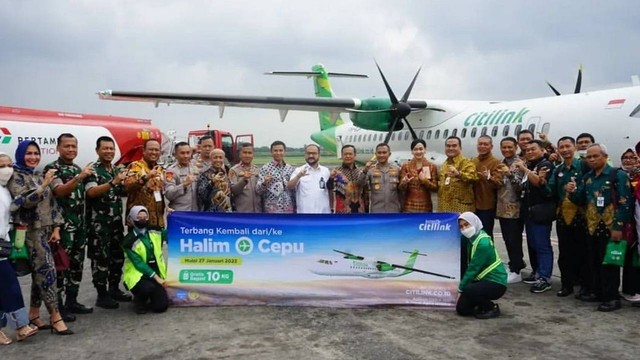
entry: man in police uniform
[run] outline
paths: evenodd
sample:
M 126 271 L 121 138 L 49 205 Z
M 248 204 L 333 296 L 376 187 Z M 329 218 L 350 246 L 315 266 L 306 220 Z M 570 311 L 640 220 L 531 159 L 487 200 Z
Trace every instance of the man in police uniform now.
M 244 143 L 241 147 L 240 152 L 240 158 L 241 162 L 232 167 L 229 172 L 229 179 L 231 186 L 233 209 L 238 212 L 247 213 L 262 213 L 262 197 L 256 193 L 259 168 L 252 163 L 254 156 L 254 148 L 252 144 L 248 143 Z
M 124 260 L 122 245 L 124 234 L 122 211 L 123 206 L 121 196 L 125 195 L 122 185 L 127 173 L 123 167 L 116 167 L 112 164 L 115 154 L 115 143 L 113 139 L 107 136 L 101 136 L 96 143 L 96 152 L 98 156 L 98 160 L 92 164 L 94 173 L 86 180 L 87 212 L 87 222 L 89 226 L 89 246 L 88 255 L 91 260 L 91 266 L 93 283 L 98 293 L 96 306 L 108 309 L 114 309 L 119 307 L 118 301 L 131 301 L 132 297 L 122 292 L 119 288 Z
M 77 156 L 77 140 L 72 134 L 64 133 L 57 138 L 57 150 L 60 156 L 57 160 L 47 165 L 44 170 L 45 174 L 50 169 L 57 169 L 55 177 L 50 185 L 58 203 L 64 212 L 65 223 L 61 231 L 61 244 L 69 256 L 70 264 L 69 269 L 57 273 L 58 299 L 61 312 L 65 313 L 88 314 L 94 310 L 77 302 L 77 298 L 82 277 L 86 245 L 85 200 L 84 180 L 94 172 L 90 164 L 83 169 L 72 162 Z M 63 292 L 66 297 L 66 302 L 64 308 L 62 306 Z M 66 316 L 64 321 L 71 321 L 72 316 Z
M 587 173 L 579 184 L 574 181 L 570 181 L 567 186 L 567 192 L 571 193 L 571 199 L 576 202 L 585 204 L 588 236 L 588 243 L 592 248 L 590 259 L 592 268 L 592 287 L 598 299 L 603 302 L 597 307 L 599 311 L 607 312 L 616 310 L 621 307 L 618 290 L 620 283 L 620 267 L 602 264 L 609 241 L 619 242 L 622 238 L 622 232 L 625 223 L 629 223 L 632 218 L 632 212 L 631 205 L 633 201 L 629 180 L 626 172 L 613 168 L 607 164 L 608 154 L 605 146 L 597 143 L 589 146 L 587 150 L 586 159 L 592 170 Z
M 399 213 L 401 210 L 401 200 L 398 187 L 400 180 L 400 167 L 394 164 L 388 163 L 388 159 L 391 154 L 390 147 L 385 143 L 381 143 L 376 146 L 376 157 L 377 163 L 374 165 L 372 161 L 367 162 L 363 168 L 358 178 L 358 184 L 362 186 L 368 185 L 370 192 L 370 213 Z
M 168 207 L 173 211 L 198 211 L 195 187 L 195 183 L 198 173 L 198 168 L 194 165 L 190 163 L 191 153 L 191 149 L 187 142 L 178 142 L 174 148 L 177 160 L 178 161 L 167 169 L 165 175 L 165 194 L 166 198 L 169 202 Z

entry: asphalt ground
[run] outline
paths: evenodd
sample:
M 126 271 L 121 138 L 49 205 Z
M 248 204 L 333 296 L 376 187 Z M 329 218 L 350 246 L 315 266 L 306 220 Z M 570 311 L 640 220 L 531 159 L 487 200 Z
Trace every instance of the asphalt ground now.
M 336 309 L 328 308 L 249 306 L 229 307 L 171 308 L 164 314 L 135 315 L 131 303 L 123 303 L 118 310 L 95 309 L 94 314 L 78 315 L 77 322 L 67 324 L 77 334 L 70 336 L 56 336 L 44 331 L 23 342 L 0 347 L 0 359 L 237 359 L 506 359 L 566 358 L 637 359 L 640 353 L 640 309 L 623 301 L 623 308 L 610 314 L 596 311 L 597 304 L 580 302 L 572 297 L 558 298 L 555 294 L 560 286 L 559 278 L 554 275 L 553 290 L 540 294 L 530 294 L 528 284 L 511 284 L 506 294 L 499 302 L 503 315 L 497 319 L 481 320 L 457 316 L 454 311 L 386 308 L 364 309 Z M 88 262 L 78 301 L 91 306 L 95 301 L 96 294 L 91 284 Z M 503 260 L 508 259 L 500 234 L 496 232 L 496 243 Z M 27 305 L 29 293 L 30 278 L 20 278 Z M 557 242 L 554 235 L 554 253 L 557 258 Z M 42 318 L 48 322 L 48 316 L 43 307 Z

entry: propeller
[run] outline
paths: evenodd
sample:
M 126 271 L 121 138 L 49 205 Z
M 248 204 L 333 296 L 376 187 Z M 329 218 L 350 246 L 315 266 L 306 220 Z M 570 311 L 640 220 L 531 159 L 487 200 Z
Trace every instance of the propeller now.
M 578 72 L 574 94 L 579 94 L 581 90 L 582 74 L 582 65 L 580 65 L 578 71 Z M 560 96 L 562 94 L 556 89 L 547 81 L 547 85 L 549 86 L 556 96 Z
M 421 70 L 420 66 L 409 86 L 400 100 L 398 100 L 385 77 L 379 65 L 376 60 L 376 66 L 381 76 L 384 83 L 390 99 L 392 103 L 390 110 L 393 119 L 387 135 L 383 143 L 388 144 L 389 141 L 393 132 L 402 128 L 403 126 L 400 120 L 404 120 L 414 140 L 418 138 L 406 117 L 413 111 L 422 110 L 424 109 L 414 109 L 407 102 L 413 87 Z

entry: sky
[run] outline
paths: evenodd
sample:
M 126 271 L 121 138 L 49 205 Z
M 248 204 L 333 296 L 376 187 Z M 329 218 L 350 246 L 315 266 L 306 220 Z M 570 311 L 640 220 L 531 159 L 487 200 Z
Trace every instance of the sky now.
M 308 78 L 264 76 L 267 71 L 305 71 L 320 62 L 330 71 L 368 74 L 369 79 L 332 79 L 333 91 L 340 97 L 361 98 L 386 96 L 386 91 L 374 64 L 377 60 L 398 97 L 402 95 L 419 67 L 423 67 L 410 98 L 414 99 L 513 100 L 553 95 L 544 81 L 549 81 L 561 92 L 573 92 L 578 66 L 583 64 L 583 91 L 631 85 L 631 75 L 640 74 L 640 7 L 633 1 L 323 1 L 150 1 L 70 1 L 0 0 L 0 105 L 73 112 L 149 118 L 164 131 L 174 130 L 182 137 L 190 130 L 206 128 L 206 124 L 237 134 L 253 133 L 258 146 L 281 140 L 295 147 L 311 142 L 308 135 L 319 128 L 315 112 L 290 112 L 283 124 L 277 110 L 226 108 L 222 120 L 216 107 L 184 105 L 154 107 L 152 103 L 133 103 L 98 100 L 97 92 L 105 89 L 144 91 L 273 96 L 313 97 L 313 84 Z

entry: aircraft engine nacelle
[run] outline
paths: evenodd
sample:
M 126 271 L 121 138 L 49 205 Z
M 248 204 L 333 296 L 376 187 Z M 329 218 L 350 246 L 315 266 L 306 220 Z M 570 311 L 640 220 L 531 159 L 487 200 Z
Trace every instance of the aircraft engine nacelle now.
M 378 271 L 389 271 L 394 269 L 395 267 L 387 263 L 380 263 L 376 265 Z
M 392 104 L 389 99 L 383 99 L 371 98 L 369 99 L 364 99 L 362 102 L 358 112 L 350 112 L 350 118 L 354 125 L 367 130 L 388 132 L 392 123 L 392 118 L 390 110 Z M 405 126 L 399 121 L 394 131 L 400 130 Z

